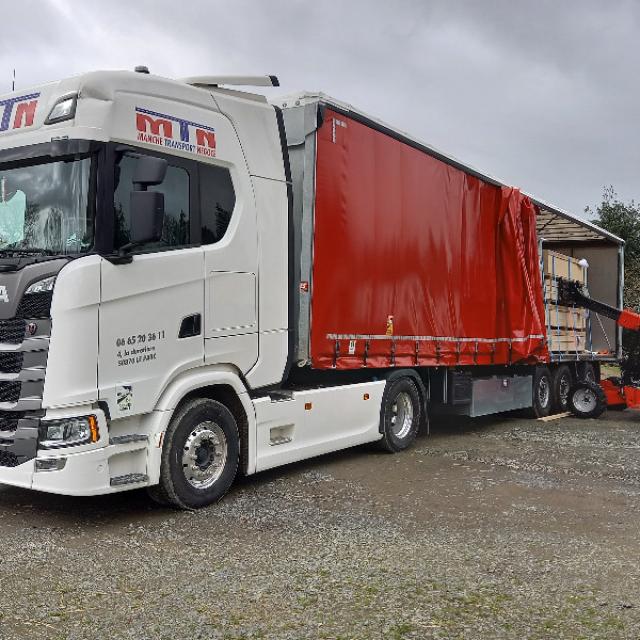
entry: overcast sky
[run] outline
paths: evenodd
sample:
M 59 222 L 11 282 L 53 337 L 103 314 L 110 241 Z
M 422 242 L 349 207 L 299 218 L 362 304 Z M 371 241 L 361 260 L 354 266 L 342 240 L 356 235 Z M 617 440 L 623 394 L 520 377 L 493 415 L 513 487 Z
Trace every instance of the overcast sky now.
M 640 199 L 640 123 L 638 67 L 640 60 L 640 0 L 337 0 L 182 0 L 174 3 L 164 0 L 25 0 L 13 4 L 0 41 L 0 94 L 10 89 L 12 68 L 16 68 L 18 89 L 94 69 L 128 69 L 146 63 L 153 73 L 173 77 L 201 74 L 278 74 L 284 93 L 302 89 L 322 91 L 350 103 L 491 174 L 576 214 L 598 203 L 604 185 L 612 184 L 623 200 Z

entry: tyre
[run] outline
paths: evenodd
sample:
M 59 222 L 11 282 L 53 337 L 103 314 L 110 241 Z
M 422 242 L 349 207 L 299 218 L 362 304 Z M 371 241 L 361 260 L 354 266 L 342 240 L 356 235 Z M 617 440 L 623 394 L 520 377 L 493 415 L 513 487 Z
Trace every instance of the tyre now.
M 606 408 L 606 397 L 604 391 L 598 384 L 586 381 L 580 381 L 573 385 L 569 393 L 569 408 L 574 415 L 580 418 L 596 418 L 600 416 Z
M 554 413 L 560 413 L 568 411 L 568 398 L 570 389 L 574 382 L 571 370 L 567 365 L 560 365 L 552 375 L 552 408 Z
M 217 502 L 229 489 L 236 475 L 239 456 L 239 437 L 236 421 L 229 409 L 219 402 L 205 398 L 199 398 L 187 402 L 176 412 L 165 434 L 162 454 L 159 486 L 149 488 L 151 498 L 162 504 L 169 504 L 182 509 L 194 509 Z
M 552 377 L 548 368 L 544 366 L 536 367 L 533 382 L 532 405 L 531 414 L 537 418 L 544 417 L 550 415 L 552 406 Z
M 421 420 L 421 399 L 416 383 L 409 377 L 399 377 L 388 382 L 383 397 L 381 411 L 381 424 L 382 438 L 379 443 L 382 449 L 389 452 L 397 452 L 408 448 L 415 440 Z
M 580 379 L 586 381 L 593 383 L 598 383 L 598 379 L 596 369 L 593 364 L 589 362 L 585 362 L 582 366 Z

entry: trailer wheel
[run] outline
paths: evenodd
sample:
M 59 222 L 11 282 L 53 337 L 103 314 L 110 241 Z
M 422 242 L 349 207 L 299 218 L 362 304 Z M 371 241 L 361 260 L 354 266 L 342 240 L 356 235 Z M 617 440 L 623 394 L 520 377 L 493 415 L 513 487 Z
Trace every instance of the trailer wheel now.
M 538 418 L 550 415 L 552 404 L 552 378 L 549 369 L 545 366 L 540 366 L 535 369 L 533 381 L 532 412 L 534 417 Z
M 566 365 L 560 365 L 554 372 L 552 376 L 552 403 L 554 412 L 562 413 L 568 411 L 568 399 L 570 390 L 573 383 L 573 377 L 570 368 Z
M 571 387 L 569 395 L 569 406 L 572 413 L 579 418 L 596 418 L 600 416 L 606 408 L 606 396 L 599 384 L 586 381 L 580 381 Z
M 149 493 L 153 499 L 163 504 L 169 504 L 182 509 L 194 509 L 214 503 L 226 493 L 236 476 L 239 454 L 239 439 L 236 421 L 229 409 L 219 402 L 206 398 L 198 398 L 188 402 L 180 408 L 172 420 L 165 434 L 161 463 L 160 482 L 157 487 L 151 487 Z
M 389 452 L 397 452 L 408 448 L 415 440 L 421 420 L 421 404 L 420 395 L 414 381 L 408 377 L 399 377 L 389 382 L 383 396 L 381 411 L 381 423 L 382 439 L 378 442 L 381 448 Z

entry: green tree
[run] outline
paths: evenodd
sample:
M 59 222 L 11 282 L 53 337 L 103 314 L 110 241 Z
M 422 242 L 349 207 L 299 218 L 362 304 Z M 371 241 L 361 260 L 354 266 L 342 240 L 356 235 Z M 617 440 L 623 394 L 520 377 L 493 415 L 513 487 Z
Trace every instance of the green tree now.
M 625 243 L 625 257 L 624 262 L 625 276 L 624 303 L 625 307 L 640 310 L 640 205 L 633 200 L 627 203 L 621 202 L 612 185 L 603 189 L 602 202 L 594 209 L 586 207 L 585 212 L 592 217 L 591 222 L 623 239 Z M 623 335 L 623 347 L 628 355 L 640 356 L 640 333 L 625 331 Z

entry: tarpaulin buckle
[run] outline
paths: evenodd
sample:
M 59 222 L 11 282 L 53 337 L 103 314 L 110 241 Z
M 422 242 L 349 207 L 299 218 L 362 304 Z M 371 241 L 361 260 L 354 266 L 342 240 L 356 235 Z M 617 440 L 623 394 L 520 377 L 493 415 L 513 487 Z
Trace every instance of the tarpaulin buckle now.
M 332 368 L 336 368 L 337 366 L 337 360 L 339 356 L 339 350 L 340 348 L 338 339 L 336 339 L 334 345 L 334 355 Z
M 415 365 L 418 366 L 419 364 L 419 341 L 416 341 L 415 344 Z
M 392 338 L 391 343 L 391 351 L 390 355 L 391 361 L 391 366 L 395 366 L 395 349 L 396 347 L 395 342 L 395 338 Z
M 367 363 L 369 347 L 370 345 L 370 340 L 365 340 L 365 343 L 363 355 L 363 366 L 367 368 Z

